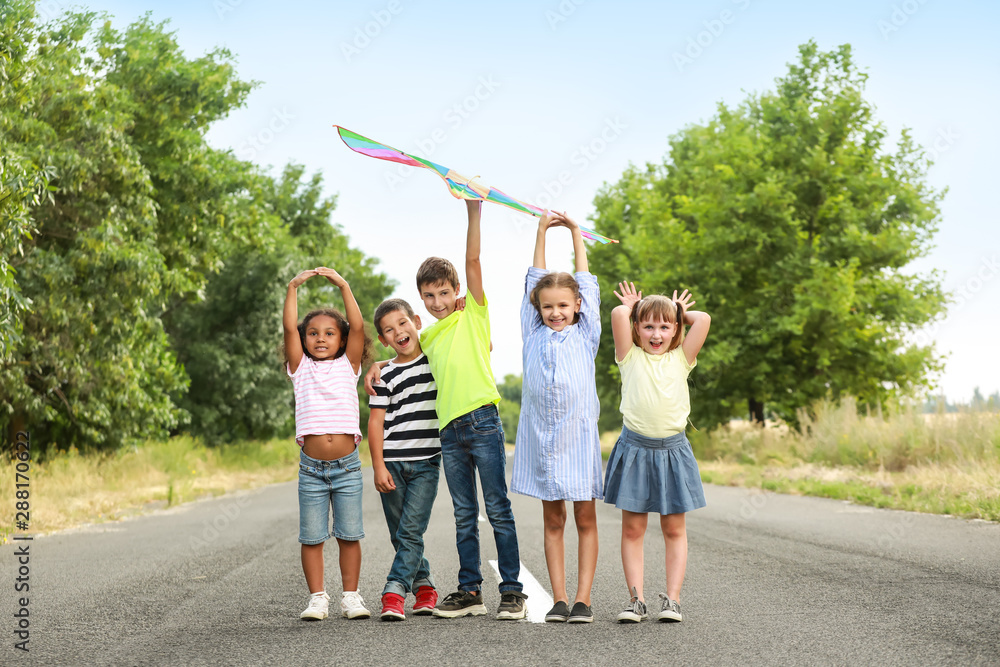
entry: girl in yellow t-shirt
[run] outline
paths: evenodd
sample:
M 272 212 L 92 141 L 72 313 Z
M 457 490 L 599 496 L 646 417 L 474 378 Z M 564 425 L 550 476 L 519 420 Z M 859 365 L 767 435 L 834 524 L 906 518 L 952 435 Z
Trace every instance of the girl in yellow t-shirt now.
M 609 458 L 605 479 L 605 501 L 622 510 L 622 563 L 631 600 L 617 618 L 620 623 L 639 622 L 649 617 L 643 595 L 643 543 L 649 512 L 658 512 L 666 549 L 666 594 L 660 594 L 661 608 L 656 619 L 665 622 L 681 622 L 679 599 L 686 568 L 687 548 L 685 513 L 706 505 L 697 464 L 684 430 L 690 408 L 687 378 L 706 339 L 711 319 L 707 313 L 688 310 L 694 303 L 686 289 L 679 297 L 675 290 L 672 299 L 658 295 L 643 298 L 632 283 L 622 282 L 615 294 L 623 302 L 613 310 L 611 319 L 616 358 L 622 379 L 623 430 Z M 684 325 L 691 327 L 685 337 Z

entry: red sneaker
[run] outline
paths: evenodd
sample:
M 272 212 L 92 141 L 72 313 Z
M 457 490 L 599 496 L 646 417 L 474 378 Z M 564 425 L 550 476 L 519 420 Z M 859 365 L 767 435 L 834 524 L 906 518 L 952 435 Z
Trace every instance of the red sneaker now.
M 404 598 L 398 594 L 392 593 L 385 593 L 382 597 L 382 604 L 381 621 L 400 621 L 405 620 L 404 605 Z
M 438 601 L 438 593 L 432 586 L 420 586 L 415 594 L 416 600 L 413 607 L 413 613 L 416 615 L 431 615 Z

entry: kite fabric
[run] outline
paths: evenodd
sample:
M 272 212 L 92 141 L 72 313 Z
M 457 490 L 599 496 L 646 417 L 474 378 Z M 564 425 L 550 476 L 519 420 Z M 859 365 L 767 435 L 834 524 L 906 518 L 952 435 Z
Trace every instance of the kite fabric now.
M 375 158 L 395 162 L 413 167 L 430 169 L 439 175 L 444 180 L 453 196 L 460 199 L 473 200 L 480 200 L 497 203 L 518 211 L 540 217 L 544 214 L 544 209 L 515 199 L 494 188 L 476 183 L 452 170 L 425 159 L 407 154 L 372 140 L 339 126 L 335 125 L 341 138 L 347 147 L 356 152 Z M 605 244 L 619 242 L 580 226 L 581 233 L 584 237 Z

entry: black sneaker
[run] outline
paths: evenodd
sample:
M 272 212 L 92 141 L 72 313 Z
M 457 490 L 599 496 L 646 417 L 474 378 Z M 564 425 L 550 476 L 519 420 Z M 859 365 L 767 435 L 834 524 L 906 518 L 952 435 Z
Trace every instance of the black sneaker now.
M 501 600 L 496 618 L 499 620 L 513 620 L 524 619 L 526 616 L 526 609 L 524 601 L 528 598 L 523 592 L 513 591 L 501 592 Z
M 459 590 L 450 594 L 432 610 L 435 617 L 454 618 L 470 615 L 474 616 L 486 614 L 486 608 L 482 601 L 482 594 L 476 595 L 467 591 Z
M 557 601 L 551 610 L 546 614 L 545 619 L 546 622 L 566 622 L 570 615 L 570 611 L 566 602 L 562 601 Z
M 573 607 L 568 618 L 568 623 L 591 623 L 594 619 L 591 607 L 581 602 L 576 602 Z
M 638 623 L 644 620 L 648 617 L 647 608 L 644 602 L 640 601 L 637 596 L 637 590 L 633 586 L 633 596 L 622 612 L 618 614 L 617 619 L 618 623 Z
M 657 617 L 659 622 L 682 622 L 682 616 L 678 602 L 669 598 L 667 595 L 661 593 L 659 596 L 661 600 L 661 610 Z

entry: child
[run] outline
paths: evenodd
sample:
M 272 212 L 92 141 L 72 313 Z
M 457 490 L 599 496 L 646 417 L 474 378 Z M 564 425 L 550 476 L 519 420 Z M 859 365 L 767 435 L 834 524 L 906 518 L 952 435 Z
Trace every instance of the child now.
M 432 614 L 438 598 L 424 552 L 423 535 L 427 528 L 438 487 L 441 450 L 435 404 L 437 391 L 427 358 L 422 352 L 418 336 L 421 322 L 407 302 L 401 299 L 388 299 L 375 310 L 374 321 L 379 341 L 397 353 L 383 372 L 374 397 L 369 398 L 370 412 L 368 434 L 376 487 L 379 492 L 395 555 L 383 592 L 381 618 L 384 622 L 405 620 L 404 605 L 407 592 L 415 592 L 414 615 Z
M 328 616 L 329 596 L 325 593 L 323 543 L 330 538 L 329 519 L 332 505 L 343 587 L 341 605 L 342 615 L 351 619 L 371 616 L 358 592 L 361 558 L 360 540 L 364 537 L 362 518 L 362 474 L 357 445 L 361 439 L 357 385 L 361 365 L 370 358 L 371 341 L 365 333 L 362 315 L 348 283 L 333 269 L 321 267 L 302 272 L 289 283 L 283 313 L 284 342 L 288 374 L 293 382 L 296 413 L 296 441 L 301 448 L 298 491 L 300 514 L 300 533 L 302 567 L 311 595 L 308 606 L 299 617 L 308 620 L 321 620 Z M 308 279 L 316 275 L 325 277 L 341 290 L 347 317 L 335 310 L 317 310 L 306 315 L 301 324 L 297 323 L 297 288 Z
M 601 452 L 597 422 L 599 407 L 595 382 L 595 359 L 601 335 L 599 284 L 588 268 L 586 249 L 578 224 L 564 214 L 546 212 L 538 226 L 533 265 L 528 270 L 521 310 L 523 373 L 522 404 L 515 449 L 511 491 L 542 499 L 545 556 L 555 604 L 545 617 L 546 622 L 592 623 L 591 592 L 596 570 L 598 547 L 595 499 L 603 497 Z M 565 225 L 573 234 L 576 274 L 545 272 L 545 236 L 548 228 Z M 572 611 L 566 594 L 563 533 L 566 520 L 565 500 L 574 501 L 574 517 L 579 538 L 578 587 Z
M 475 473 L 478 468 L 488 518 L 493 528 L 498 556 L 501 600 L 497 615 L 500 620 L 522 619 L 526 615 L 524 587 L 518 580 L 520 560 L 514 519 L 506 488 L 504 436 L 496 405 L 500 399 L 490 364 L 490 327 L 487 303 L 483 289 L 480 259 L 480 233 L 481 201 L 466 201 L 468 212 L 466 271 L 468 286 L 465 310 L 456 310 L 460 285 L 455 268 L 449 261 L 435 257 L 427 258 L 419 268 L 416 281 L 424 306 L 439 321 L 421 334 L 421 346 L 429 361 L 438 389 L 436 410 L 441 431 L 442 462 L 454 509 L 460 566 L 458 591 L 448 595 L 434 610 L 434 616 L 448 618 L 486 614 L 481 592 L 482 581 L 478 524 L 479 511 Z M 377 363 L 366 378 L 366 383 L 378 373 Z
M 622 378 L 621 409 L 625 425 L 608 461 L 605 482 L 605 501 L 622 510 L 622 562 L 631 600 L 617 618 L 619 623 L 638 622 L 648 617 L 643 595 L 643 544 L 648 512 L 658 512 L 666 548 L 666 594 L 661 594 L 660 622 L 681 622 L 679 599 L 686 567 L 687 551 L 685 513 L 706 505 L 697 464 L 684 430 L 690 409 L 687 377 L 708 334 L 711 319 L 706 313 L 687 310 L 694 304 L 686 289 L 679 298 L 675 290 L 672 300 L 660 295 L 642 298 L 631 283 L 619 283 L 620 293 L 614 293 L 623 302 L 613 310 L 611 317 L 616 359 Z M 683 325 L 691 325 L 685 338 Z

